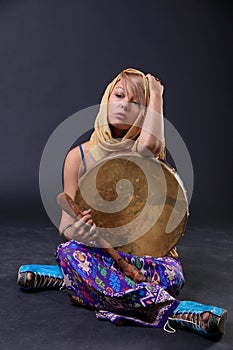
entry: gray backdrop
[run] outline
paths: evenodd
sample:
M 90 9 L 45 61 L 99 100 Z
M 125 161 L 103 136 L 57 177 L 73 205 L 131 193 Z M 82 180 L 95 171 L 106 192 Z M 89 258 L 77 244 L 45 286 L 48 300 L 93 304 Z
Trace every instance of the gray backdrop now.
M 39 190 L 39 164 L 44 147 L 53 130 L 66 118 L 81 109 L 98 103 L 107 84 L 121 69 L 128 67 L 134 67 L 159 76 L 165 86 L 164 99 L 164 115 L 177 129 L 188 147 L 194 167 L 194 191 L 190 207 L 191 215 L 191 223 L 218 224 L 232 223 L 232 88 L 232 63 L 233 59 L 232 40 L 233 26 L 232 1 L 191 0 L 187 1 L 161 0 L 128 1 L 90 0 L 65 1 L 59 0 L 42 1 L 38 0 L 0 0 L 0 104 L 1 126 L 1 217 L 12 220 L 20 218 L 41 220 L 48 219 L 41 202 Z

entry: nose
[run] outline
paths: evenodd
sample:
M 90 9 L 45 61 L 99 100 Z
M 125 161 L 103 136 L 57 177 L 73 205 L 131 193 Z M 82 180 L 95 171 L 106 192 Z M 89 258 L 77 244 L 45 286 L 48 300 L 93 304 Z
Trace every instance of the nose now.
M 121 103 L 121 107 L 125 110 L 128 110 L 130 105 L 130 104 L 129 100 L 125 97 L 126 98 L 122 99 Z

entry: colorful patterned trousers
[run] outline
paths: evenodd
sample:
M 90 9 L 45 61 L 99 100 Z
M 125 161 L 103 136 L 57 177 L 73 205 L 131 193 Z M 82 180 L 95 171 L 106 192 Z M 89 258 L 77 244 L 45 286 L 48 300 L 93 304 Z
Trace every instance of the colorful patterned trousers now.
M 102 249 L 90 247 L 76 241 L 69 241 L 60 245 L 57 250 L 56 259 L 62 270 L 64 277 L 64 284 L 72 301 L 80 305 L 84 305 L 92 308 L 95 310 L 97 318 L 109 320 L 116 324 L 133 323 L 138 325 L 154 327 L 162 327 L 165 323 L 168 317 L 178 305 L 179 301 L 175 299 L 184 284 L 184 277 L 180 261 L 169 256 L 161 258 L 154 258 L 149 256 L 141 257 L 123 253 L 119 251 L 119 254 L 129 262 L 137 267 L 146 277 L 147 281 L 137 284 L 129 278 L 125 276 L 108 254 Z

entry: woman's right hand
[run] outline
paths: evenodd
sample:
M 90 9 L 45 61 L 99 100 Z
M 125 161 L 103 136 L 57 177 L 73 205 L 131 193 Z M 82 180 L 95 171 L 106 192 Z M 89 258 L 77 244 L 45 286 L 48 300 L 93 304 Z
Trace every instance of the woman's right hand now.
M 91 211 L 90 209 L 88 210 L 84 210 L 81 214 L 82 217 L 79 220 L 75 222 L 67 233 L 66 235 L 70 238 L 68 239 L 76 240 L 80 242 L 86 243 L 90 243 L 91 241 L 95 241 L 98 235 L 98 230 L 92 218 Z

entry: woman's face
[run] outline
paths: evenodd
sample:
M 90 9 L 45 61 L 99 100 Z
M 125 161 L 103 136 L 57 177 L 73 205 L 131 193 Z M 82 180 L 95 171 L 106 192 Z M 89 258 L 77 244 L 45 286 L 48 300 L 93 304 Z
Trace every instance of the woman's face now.
M 114 87 L 109 98 L 108 109 L 108 121 L 111 126 L 115 132 L 119 134 L 123 132 L 128 130 L 134 123 L 138 116 L 141 109 L 138 99 L 134 95 L 131 87 L 130 81 L 124 82 L 121 79 Z

